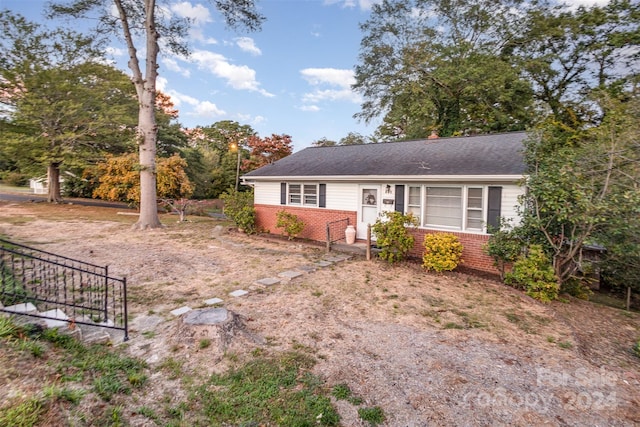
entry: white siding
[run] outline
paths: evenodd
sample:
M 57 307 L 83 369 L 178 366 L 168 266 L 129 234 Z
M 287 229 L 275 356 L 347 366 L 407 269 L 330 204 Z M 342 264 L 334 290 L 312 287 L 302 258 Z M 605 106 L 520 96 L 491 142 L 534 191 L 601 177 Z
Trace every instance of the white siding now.
M 501 216 L 506 219 L 512 219 L 514 224 L 520 223 L 520 217 L 517 210 L 517 206 L 519 205 L 518 196 L 524 194 L 526 190 L 525 187 L 514 185 L 503 185 L 502 193 Z
M 354 183 L 327 183 L 326 194 L 326 208 L 329 209 L 336 210 L 355 211 L 357 210 L 358 196 L 358 184 Z
M 256 182 L 254 188 L 254 204 L 276 205 L 280 205 L 280 182 Z

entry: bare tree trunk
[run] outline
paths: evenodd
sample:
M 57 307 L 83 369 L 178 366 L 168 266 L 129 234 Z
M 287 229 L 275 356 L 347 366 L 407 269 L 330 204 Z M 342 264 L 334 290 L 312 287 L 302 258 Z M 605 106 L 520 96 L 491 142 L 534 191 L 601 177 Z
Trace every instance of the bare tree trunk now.
M 60 187 L 60 173 L 59 169 L 60 163 L 58 162 L 53 162 L 48 165 L 47 172 L 47 178 L 48 194 L 47 201 L 51 203 L 58 203 L 62 201 Z
M 155 24 L 155 0 L 144 0 L 145 13 L 146 53 L 145 74 L 143 78 L 129 29 L 125 11 L 120 0 L 116 2 L 123 22 L 125 34 L 130 53 L 129 66 L 134 74 L 134 83 L 137 91 L 139 102 L 139 115 L 138 126 L 140 173 L 140 213 L 138 221 L 133 225 L 134 229 L 145 229 L 162 227 L 158 214 L 156 187 L 156 150 L 157 128 L 154 110 L 155 106 L 157 71 L 158 67 L 157 58 L 159 52 L 158 35 Z
M 153 98 L 147 95 L 145 101 L 140 105 L 139 124 L 139 134 L 140 188 L 140 213 L 138 221 L 133 226 L 133 228 L 142 230 L 152 228 L 158 228 L 162 226 L 159 219 L 157 202 L 156 181 L 156 140 L 157 130 L 153 107 L 153 101 L 148 100 Z M 145 89 L 145 94 L 149 90 Z

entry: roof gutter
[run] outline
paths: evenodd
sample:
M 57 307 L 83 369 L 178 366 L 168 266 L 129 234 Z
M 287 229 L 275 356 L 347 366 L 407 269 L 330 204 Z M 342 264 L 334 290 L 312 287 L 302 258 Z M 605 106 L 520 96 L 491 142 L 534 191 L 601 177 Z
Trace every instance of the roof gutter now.
M 386 176 L 374 175 L 359 175 L 355 176 L 254 176 L 242 176 L 243 183 L 268 182 L 298 181 L 323 182 L 387 182 L 391 181 L 396 182 L 431 182 L 454 181 L 478 182 L 497 181 L 513 182 L 523 179 L 526 175 L 409 175 L 390 175 Z

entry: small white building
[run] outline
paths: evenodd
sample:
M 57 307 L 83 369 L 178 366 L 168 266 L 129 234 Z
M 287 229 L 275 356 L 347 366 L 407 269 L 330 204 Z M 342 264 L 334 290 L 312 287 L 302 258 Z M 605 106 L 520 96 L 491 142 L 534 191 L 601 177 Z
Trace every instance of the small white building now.
M 34 194 L 47 194 L 48 192 L 48 187 L 47 176 L 43 177 L 31 178 L 29 181 L 31 190 L 32 190 Z

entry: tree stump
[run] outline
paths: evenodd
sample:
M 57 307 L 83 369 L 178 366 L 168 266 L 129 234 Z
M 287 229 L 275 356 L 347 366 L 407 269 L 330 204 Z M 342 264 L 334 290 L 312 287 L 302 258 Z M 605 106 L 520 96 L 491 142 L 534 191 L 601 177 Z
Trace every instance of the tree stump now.
M 189 311 L 185 314 L 174 335 L 175 340 L 188 347 L 202 347 L 204 340 L 210 340 L 209 345 L 216 345 L 221 351 L 225 351 L 233 339 L 239 335 L 245 333 L 244 329 L 245 327 L 240 316 L 237 314 L 224 308 L 206 308 Z

